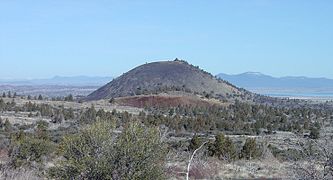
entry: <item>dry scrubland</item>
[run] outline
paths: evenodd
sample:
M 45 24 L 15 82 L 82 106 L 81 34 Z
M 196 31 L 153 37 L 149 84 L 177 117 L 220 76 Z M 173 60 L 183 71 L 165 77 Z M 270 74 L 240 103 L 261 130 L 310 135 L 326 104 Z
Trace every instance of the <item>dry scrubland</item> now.
M 5 179 L 208 179 L 264 179 L 268 178 L 279 179 L 333 179 L 333 102 L 275 98 L 259 95 L 237 87 L 194 66 L 185 61 L 176 59 L 172 61 L 149 63 L 133 69 L 85 97 L 69 96 L 48 99 L 40 95 L 35 97 L 4 93 L 0 101 L 0 149 L 1 169 L 0 178 Z
M 227 135 L 235 144 L 238 153 L 248 138 L 256 139 L 256 143 L 262 147 L 259 157 L 247 159 L 241 159 L 237 158 L 231 161 L 227 159 L 222 159 L 209 155 L 209 145 L 207 144 L 197 152 L 193 159 L 189 173 L 190 179 L 242 179 L 265 178 L 292 179 L 301 179 L 324 178 L 325 171 L 324 166 L 326 162 L 324 155 L 319 158 L 308 159 L 310 153 L 315 153 L 320 154 L 327 150 L 328 151 L 332 150 L 332 145 L 333 129 L 330 123 L 326 122 L 321 129 L 319 139 L 311 139 L 304 134 L 285 131 L 276 131 L 270 134 L 263 133 L 259 135 Z M 160 139 L 178 148 L 171 148 L 166 155 L 166 159 L 164 169 L 167 179 L 185 179 L 189 158 L 194 151 L 187 149 L 192 143 L 194 132 L 188 131 L 184 131 L 177 133 L 172 129 L 166 128 L 161 130 Z M 23 106 L 30 102 L 37 105 L 46 104 L 55 109 L 72 109 L 76 112 L 94 107 L 97 111 L 101 109 L 107 112 L 111 112 L 115 110 L 119 112 L 128 112 L 134 116 L 140 116 L 142 112 L 149 113 L 150 109 L 137 108 L 124 106 L 124 98 L 115 99 L 112 103 L 106 100 L 86 102 L 39 100 L 29 100 L 25 97 L 18 97 L 14 98 L 2 98 L 6 104 L 14 101 L 18 107 Z M 18 111 L 14 109 L 10 111 L 3 110 L 0 115 L 3 121 L 8 120 L 10 124 L 16 127 L 25 126 L 32 126 L 23 130 L 28 133 L 36 131 L 36 123 L 41 121 L 48 122 L 47 131 L 56 131 L 62 128 L 68 128 L 72 126 L 81 127 L 76 122 L 76 118 L 64 120 L 60 122 L 53 122 L 54 116 L 47 117 L 38 115 L 38 111 L 32 112 Z M 10 154 L 3 144 L 1 151 L 1 157 L 2 168 L 0 178 L 5 179 L 44 179 L 45 167 L 54 167 L 55 160 L 51 158 L 47 158 L 40 162 L 31 162 L 27 165 L 21 167 L 13 168 L 7 165 L 11 160 Z M 209 132 L 202 132 L 197 134 L 202 144 L 205 141 L 214 141 L 216 133 Z M 114 130 L 114 133 L 120 133 L 124 130 L 122 126 Z M 45 166 L 42 170 L 38 163 L 43 163 Z M 325 176 L 327 180 L 333 176 Z M 313 152 L 308 152 L 313 149 L 317 149 Z M 2 139 L 6 139 L 3 134 Z

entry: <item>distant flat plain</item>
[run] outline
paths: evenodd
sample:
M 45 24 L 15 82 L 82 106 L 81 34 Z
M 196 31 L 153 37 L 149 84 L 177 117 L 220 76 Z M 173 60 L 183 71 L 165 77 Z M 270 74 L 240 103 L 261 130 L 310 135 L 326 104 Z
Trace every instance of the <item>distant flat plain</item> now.
M 273 97 L 283 98 L 298 99 L 312 100 L 325 101 L 329 101 L 333 100 L 333 89 L 295 89 L 289 89 L 263 88 L 252 88 L 254 89 L 250 89 L 250 91 L 256 93 Z
M 99 88 L 99 86 L 80 86 L 58 85 L 0 85 L 0 93 L 5 92 L 11 91 L 12 92 L 16 92 L 20 95 L 28 95 L 37 96 L 40 94 L 50 97 L 66 96 L 70 94 L 77 96 L 86 96 L 92 92 Z M 252 92 L 273 97 L 283 98 L 298 99 L 312 100 L 319 101 L 333 101 L 333 89 L 311 89 L 313 90 L 305 89 L 283 89 L 261 88 L 253 88 L 248 90 Z

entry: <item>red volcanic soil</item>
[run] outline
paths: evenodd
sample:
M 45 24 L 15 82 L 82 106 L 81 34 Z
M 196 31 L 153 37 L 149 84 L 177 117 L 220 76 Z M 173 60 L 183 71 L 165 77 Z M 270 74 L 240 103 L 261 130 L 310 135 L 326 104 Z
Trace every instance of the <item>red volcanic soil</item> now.
M 199 106 L 210 106 L 218 104 L 215 102 L 211 102 L 207 100 L 204 100 L 199 98 L 187 96 L 164 96 L 153 95 L 149 96 L 136 96 L 117 98 L 116 101 L 119 105 L 135 107 L 141 108 L 153 106 L 151 107 L 174 107 L 179 105 L 186 106 L 184 105 Z

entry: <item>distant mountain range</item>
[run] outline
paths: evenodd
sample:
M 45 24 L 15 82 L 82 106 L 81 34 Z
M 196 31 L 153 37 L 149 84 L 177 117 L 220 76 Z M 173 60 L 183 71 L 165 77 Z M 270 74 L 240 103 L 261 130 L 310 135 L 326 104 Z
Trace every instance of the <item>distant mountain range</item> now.
M 219 77 L 239 87 L 258 93 L 271 95 L 282 94 L 292 94 L 309 93 L 315 95 L 317 95 L 312 93 L 321 93 L 319 94 L 328 93 L 333 96 L 333 79 L 323 78 L 311 78 L 302 76 L 296 77 L 297 76 L 275 77 L 267 75 L 257 72 L 248 72 L 240 74 L 232 75 L 221 73 L 216 76 Z M 104 77 L 78 76 L 68 77 L 62 76 L 57 76 L 48 79 L 14 80 L 0 80 L 0 85 L 23 86 L 34 86 L 47 85 L 70 86 L 91 86 L 100 87 L 113 80 L 113 77 Z
M 11 85 L 24 86 L 29 85 L 27 86 L 44 85 L 49 85 L 70 86 L 101 86 L 110 81 L 114 78 L 110 77 L 100 77 L 80 76 L 66 77 L 60 76 L 56 76 L 54 77 L 49 79 L 45 79 L 17 80 L 1 80 L 0 78 L 0 85 Z
M 243 88 L 259 93 L 267 94 L 290 93 L 296 94 L 303 93 L 328 93 L 332 94 L 333 90 L 333 79 L 321 78 L 312 78 L 301 76 L 274 77 L 257 72 L 248 72 L 240 74 L 232 75 L 222 73 L 217 75 L 217 77 L 221 78 L 239 87 Z

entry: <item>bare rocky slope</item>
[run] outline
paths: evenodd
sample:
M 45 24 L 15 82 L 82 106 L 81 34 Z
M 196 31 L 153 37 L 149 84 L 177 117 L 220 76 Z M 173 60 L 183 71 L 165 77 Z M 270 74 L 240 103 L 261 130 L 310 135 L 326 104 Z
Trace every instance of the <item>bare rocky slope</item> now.
M 165 61 L 149 63 L 142 65 L 131 70 L 90 94 L 86 98 L 86 100 L 96 100 L 131 96 L 155 94 L 173 92 L 184 92 L 188 94 L 199 94 L 204 96 L 219 97 L 225 97 L 229 95 L 241 95 L 243 91 L 232 85 L 222 80 L 216 78 L 212 75 L 202 70 L 198 67 L 191 65 L 185 61 L 177 60 L 172 61 Z

